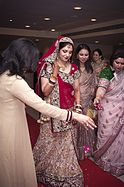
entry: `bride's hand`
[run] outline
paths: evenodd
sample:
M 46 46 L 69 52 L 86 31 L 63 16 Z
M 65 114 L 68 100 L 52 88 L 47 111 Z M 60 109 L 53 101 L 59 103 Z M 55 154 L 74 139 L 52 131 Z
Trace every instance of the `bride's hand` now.
M 73 114 L 74 120 L 75 120 L 82 124 L 83 126 L 84 124 L 84 126 L 88 131 L 88 128 L 92 129 L 97 128 L 97 127 L 92 119 L 88 116 L 81 114 L 73 112 Z
M 55 71 L 59 71 L 60 68 L 58 63 L 56 59 L 54 62 L 54 65 L 53 66 Z

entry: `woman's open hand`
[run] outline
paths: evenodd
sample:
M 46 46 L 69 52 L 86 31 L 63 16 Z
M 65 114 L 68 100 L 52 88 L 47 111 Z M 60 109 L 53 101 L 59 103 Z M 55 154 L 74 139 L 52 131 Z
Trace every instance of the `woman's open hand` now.
M 84 126 L 88 131 L 88 128 L 92 129 L 97 128 L 97 127 L 92 119 L 88 116 L 81 114 L 73 112 L 74 120 L 78 121 L 80 123 L 83 125 L 84 125 Z
M 103 110 L 103 108 L 100 103 L 100 99 L 96 97 L 94 100 L 94 103 L 93 103 L 95 110 Z

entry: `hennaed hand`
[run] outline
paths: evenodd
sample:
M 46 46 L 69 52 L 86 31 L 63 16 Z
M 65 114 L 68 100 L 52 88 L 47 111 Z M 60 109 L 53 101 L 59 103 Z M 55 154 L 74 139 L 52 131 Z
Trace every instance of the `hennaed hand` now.
M 94 100 L 94 103 L 93 103 L 95 110 L 103 110 L 103 108 L 100 103 L 100 99 L 96 97 Z
M 59 71 L 60 67 L 56 59 L 54 62 L 54 69 L 55 71 Z
M 93 130 L 94 128 L 98 128 L 97 127 L 92 119 L 88 116 L 81 114 L 73 112 L 75 113 L 73 113 L 74 119 L 75 120 L 82 124 L 83 126 L 84 124 L 84 126 L 88 131 L 89 128 Z

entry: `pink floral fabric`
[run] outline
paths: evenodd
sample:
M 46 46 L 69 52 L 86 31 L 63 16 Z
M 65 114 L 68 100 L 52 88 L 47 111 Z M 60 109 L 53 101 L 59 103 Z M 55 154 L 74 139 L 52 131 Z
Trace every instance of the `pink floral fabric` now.
M 106 171 L 110 172 L 113 174 L 118 176 L 124 174 L 124 142 L 123 144 L 124 136 L 124 71 L 116 75 L 116 79 L 115 77 L 111 80 L 108 83 L 107 91 L 104 97 L 101 102 L 102 107 L 103 105 L 103 110 L 98 111 L 98 132 L 97 149 L 95 153 L 94 152 L 94 157 L 96 161 L 96 163 Z M 106 83 L 105 81 L 105 85 L 106 87 Z

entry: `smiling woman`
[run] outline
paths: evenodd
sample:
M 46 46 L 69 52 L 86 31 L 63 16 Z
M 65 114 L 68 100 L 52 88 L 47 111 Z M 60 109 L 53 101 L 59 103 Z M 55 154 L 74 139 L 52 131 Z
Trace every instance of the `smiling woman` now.
M 38 138 L 37 142 L 33 150 L 36 169 L 37 178 L 38 182 L 41 182 L 47 185 L 53 187 L 66 186 L 83 187 L 83 175 L 80 167 L 78 162 L 76 148 L 76 136 L 77 124 L 72 122 L 67 123 L 51 118 L 47 119 L 42 116 L 39 121 L 43 124 L 40 127 L 40 134 Z M 45 97 L 45 100 L 55 106 L 66 109 L 70 111 L 74 110 L 74 104 L 75 106 L 76 112 L 82 111 L 82 108 L 80 104 L 80 98 L 79 83 L 78 79 L 79 75 L 79 71 L 76 65 L 71 63 L 74 46 L 73 42 L 70 38 L 66 37 L 59 37 L 57 40 L 48 51 L 40 60 L 38 68 L 38 72 L 39 76 L 38 80 L 38 87 L 41 87 L 43 93 Z M 86 122 L 85 127 L 88 128 L 92 128 L 90 124 Z M 71 120 L 71 113 L 66 117 Z
M 20 38 L 11 42 L 7 49 L 2 53 L 0 64 L 0 185 L 3 187 L 36 187 L 37 185 L 33 156 L 30 141 L 28 129 L 25 108 L 25 104 L 36 110 L 40 112 L 57 120 L 63 121 L 63 128 L 70 127 L 70 125 L 66 125 L 72 123 L 72 121 L 78 119 L 80 123 L 82 120 L 82 125 L 88 123 L 91 128 L 95 126 L 92 120 L 86 116 L 59 108 L 51 105 L 42 100 L 29 86 L 24 79 L 25 71 L 35 71 L 39 58 L 39 52 L 36 46 L 32 41 L 25 38 Z M 50 142 L 46 141 L 48 142 L 48 149 Z M 58 129 L 61 128 L 58 124 Z M 45 143 L 43 149 L 45 148 Z M 69 138 L 67 135 L 67 139 Z
M 82 108 L 82 113 L 88 115 L 92 118 L 94 117 L 93 112 L 93 104 L 92 99 L 94 98 L 95 94 L 95 74 L 93 71 L 92 63 L 91 58 L 91 51 L 88 45 L 83 43 L 82 43 L 78 45 L 76 49 L 76 58 L 74 62 L 76 63 L 79 68 L 80 74 L 79 80 L 80 90 L 80 97 Z M 85 159 L 83 158 L 88 155 L 91 156 L 93 152 L 95 145 L 96 140 L 95 133 L 95 132 L 90 129 L 88 131 L 81 125 L 79 125 L 78 130 L 78 142 L 77 140 L 78 148 L 79 160 Z
M 40 134 L 37 142 L 33 150 L 37 176 L 38 182 L 42 182 L 47 185 L 48 183 L 52 186 L 61 186 L 61 183 L 65 185 L 74 185 L 79 187 L 83 187 L 83 179 L 82 172 L 78 163 L 76 154 L 75 149 L 75 141 L 76 141 L 74 132 L 76 127 L 71 123 L 64 123 L 61 121 L 53 119 L 44 120 L 42 114 L 40 120 L 42 124 L 40 128 Z M 59 37 L 58 39 L 49 50 L 42 58 L 40 61 L 38 70 L 39 76 L 39 82 L 38 86 L 41 86 L 41 88 L 46 100 L 52 104 L 61 108 L 66 108 L 72 112 L 75 101 L 78 105 L 80 100 L 79 95 L 78 82 L 79 72 L 76 66 L 71 64 L 71 60 L 73 52 L 74 47 L 73 42 L 70 38 L 66 37 Z M 69 119 L 72 116 L 68 116 Z M 39 84 L 41 80 L 41 85 Z M 68 153 L 68 157 L 66 156 Z
M 96 94 L 96 97 L 94 101 L 94 105 L 98 105 L 100 103 L 103 109 L 98 111 L 98 120 L 97 149 L 94 153 L 94 157 L 96 161 L 96 163 L 106 171 L 107 171 L 117 176 L 123 175 L 124 173 L 124 146 L 123 142 L 124 136 L 124 53 L 122 52 L 117 52 L 115 51 L 112 56 L 110 62 L 111 66 L 106 68 L 101 72 L 99 78 L 100 76 L 98 87 Z

